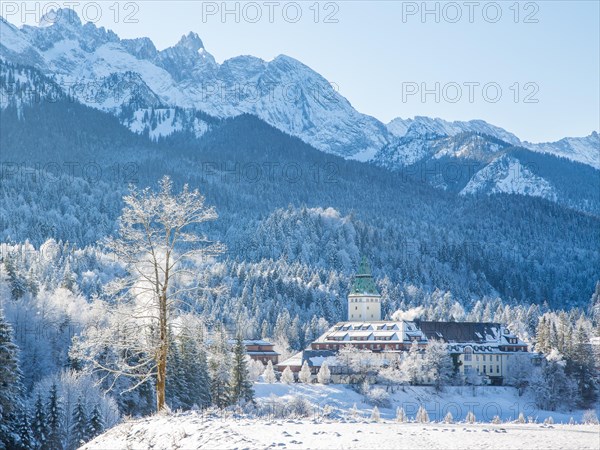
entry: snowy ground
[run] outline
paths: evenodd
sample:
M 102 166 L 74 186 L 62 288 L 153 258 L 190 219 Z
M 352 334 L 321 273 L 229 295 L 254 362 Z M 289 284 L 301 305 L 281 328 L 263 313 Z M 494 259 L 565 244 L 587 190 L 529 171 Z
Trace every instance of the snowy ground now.
M 121 424 L 83 447 L 87 450 L 138 449 L 263 449 L 270 448 L 311 449 L 366 449 L 500 449 L 598 449 L 600 445 L 600 431 L 597 426 L 583 425 L 502 424 L 498 425 L 482 424 L 433 424 L 399 423 L 388 421 L 373 423 L 366 421 L 324 422 L 308 420 L 263 420 L 207 418 L 195 413 L 187 413 L 182 415 L 158 416 Z
M 389 408 L 379 408 L 382 418 L 394 419 L 397 406 L 403 407 L 409 419 L 413 419 L 420 405 L 423 405 L 432 421 L 441 421 L 449 411 L 456 421 L 464 420 L 469 410 L 474 413 L 478 422 L 491 422 L 496 414 L 503 421 L 511 421 L 517 419 L 522 412 L 526 419 L 530 417 L 541 423 L 550 416 L 557 423 L 569 423 L 572 416 L 575 422 L 580 422 L 584 411 L 580 410 L 570 411 L 544 411 L 536 407 L 532 398 L 527 395 L 519 396 L 517 389 L 510 387 L 501 387 L 481 386 L 479 387 L 446 387 L 442 393 L 436 393 L 432 387 L 407 387 L 395 390 L 390 396 L 391 403 Z M 361 416 L 370 417 L 373 407 L 365 402 L 363 396 L 344 385 L 326 385 L 297 383 L 290 385 L 279 383 L 272 384 L 256 383 L 254 387 L 258 403 L 268 404 L 277 399 L 285 400 L 294 396 L 301 396 L 309 400 L 313 407 L 313 417 L 318 417 L 326 406 L 330 407 L 338 417 L 345 417 L 349 409 L 355 404 Z
M 358 448 L 396 449 L 428 448 L 445 449 L 600 449 L 600 427 L 596 425 L 569 425 L 559 423 L 581 419 L 581 411 L 557 413 L 536 410 L 527 397 L 519 397 L 515 389 L 504 387 L 448 388 L 440 395 L 429 388 L 415 387 L 399 390 L 393 394 L 391 408 L 380 408 L 382 420 L 377 422 L 370 421 L 372 406 L 365 404 L 361 395 L 342 385 L 266 384 L 258 383 L 255 387 L 257 401 L 264 411 L 271 405 L 281 405 L 296 396 L 302 396 L 312 403 L 307 417 L 300 419 L 280 419 L 277 407 L 273 408 L 274 414 L 260 419 L 250 419 L 229 412 L 225 415 L 197 412 L 157 416 L 122 423 L 83 447 L 87 450 L 138 449 L 250 449 L 283 448 L 343 449 Z M 396 406 L 403 406 L 411 421 L 419 404 L 424 404 L 432 421 L 438 421 L 450 410 L 456 421 L 463 420 L 469 409 L 474 412 L 479 423 L 472 424 L 418 423 L 399 423 L 394 420 Z M 549 416 L 554 417 L 555 425 L 511 423 L 520 412 L 540 422 Z M 505 423 L 493 424 L 488 422 L 497 414 Z M 359 413 L 354 417 L 349 411 L 355 403 Z

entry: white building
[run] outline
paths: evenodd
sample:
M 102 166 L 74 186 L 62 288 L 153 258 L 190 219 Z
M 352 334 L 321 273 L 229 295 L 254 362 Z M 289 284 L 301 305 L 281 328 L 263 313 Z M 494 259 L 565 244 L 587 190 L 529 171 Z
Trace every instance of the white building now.
M 363 259 L 348 296 L 348 320 L 334 325 L 304 350 L 291 358 L 278 364 L 279 371 L 288 366 L 294 372 L 298 371 L 305 360 L 315 374 L 323 359 L 328 358 L 331 363 L 335 363 L 335 356 L 344 346 L 351 346 L 359 350 L 369 351 L 374 355 L 386 359 L 392 353 L 401 353 L 409 350 L 415 340 L 420 350 L 424 351 L 429 341 L 435 339 L 445 342 L 458 372 L 465 376 L 477 374 L 490 384 L 502 384 L 510 374 L 511 357 L 528 351 L 528 346 L 502 324 L 496 323 L 411 321 L 389 321 L 381 320 L 381 299 L 374 282 L 367 261 Z M 336 368 L 329 364 L 335 379 Z

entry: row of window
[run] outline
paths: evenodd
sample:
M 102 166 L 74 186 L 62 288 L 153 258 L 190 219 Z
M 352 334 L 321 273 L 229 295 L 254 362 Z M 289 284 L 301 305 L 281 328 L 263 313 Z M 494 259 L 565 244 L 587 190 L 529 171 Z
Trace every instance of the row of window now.
M 501 372 L 500 365 L 496 365 L 495 368 L 495 373 L 494 370 L 494 366 L 492 365 L 484 366 L 483 364 L 481 372 L 479 367 L 476 367 L 476 369 L 476 371 L 478 375 L 482 373 L 487 375 L 487 374 L 491 375 L 495 374 L 497 375 L 501 374 Z M 475 368 L 470 366 L 465 366 L 464 369 L 465 374 L 467 374 L 472 373 L 475 369 Z
M 480 356 L 482 357 L 482 361 L 485 362 L 487 357 L 488 356 L 489 356 L 489 361 L 493 361 L 493 357 L 495 356 L 497 362 L 500 361 L 500 355 L 487 355 L 483 354 L 483 355 L 475 355 L 475 361 L 479 361 L 479 356 Z M 464 357 L 464 361 L 467 362 L 472 361 L 472 357 L 473 355 L 472 351 L 468 351 L 471 350 L 467 347 L 465 350 Z

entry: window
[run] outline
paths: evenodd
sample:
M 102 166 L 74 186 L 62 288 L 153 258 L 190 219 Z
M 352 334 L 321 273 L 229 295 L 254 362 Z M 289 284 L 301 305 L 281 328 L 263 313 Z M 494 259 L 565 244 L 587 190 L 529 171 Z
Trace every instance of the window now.
M 483 365 L 483 371 L 484 375 L 486 372 L 486 367 L 487 366 Z
M 500 356 L 498 355 L 496 355 L 496 361 L 497 363 L 500 359 Z
M 498 365 L 497 364 L 496 369 L 497 373 L 500 373 L 500 366 Z
M 483 355 L 482 357 L 482 361 L 484 361 L 485 363 L 486 359 L 486 355 Z
M 469 362 L 472 361 L 472 349 L 470 346 L 466 346 L 464 350 L 464 360 L 465 362 Z
M 357 308 L 359 307 L 355 306 L 355 310 L 359 309 Z
M 489 367 L 489 372 L 492 373 L 493 373 L 493 367 L 491 364 Z

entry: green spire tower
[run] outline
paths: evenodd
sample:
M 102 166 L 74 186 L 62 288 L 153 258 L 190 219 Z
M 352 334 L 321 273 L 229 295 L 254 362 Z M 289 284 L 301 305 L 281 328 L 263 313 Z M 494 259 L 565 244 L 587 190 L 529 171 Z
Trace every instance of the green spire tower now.
M 358 271 L 353 280 L 348 298 L 348 321 L 377 321 L 381 320 L 381 297 L 374 282 L 368 262 L 367 258 L 363 257 Z

